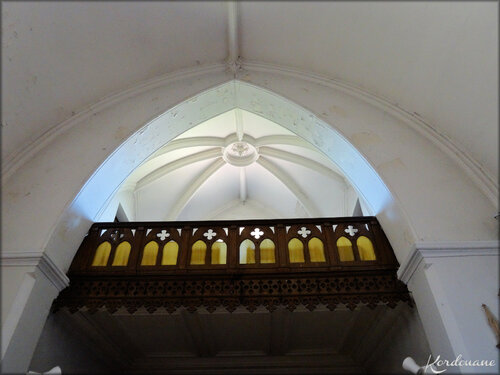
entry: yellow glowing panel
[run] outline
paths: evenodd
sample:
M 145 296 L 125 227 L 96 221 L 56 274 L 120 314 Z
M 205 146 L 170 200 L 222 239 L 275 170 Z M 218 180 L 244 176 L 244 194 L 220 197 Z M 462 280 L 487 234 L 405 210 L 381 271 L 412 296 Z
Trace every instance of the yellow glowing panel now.
M 305 261 L 304 258 L 304 246 L 302 242 L 298 239 L 294 238 L 289 241 L 288 246 L 290 262 L 293 263 L 302 263 Z
M 360 259 L 361 260 L 367 261 L 371 261 L 376 260 L 376 258 L 373 245 L 370 239 L 364 236 L 360 236 L 357 240 L 357 245 L 359 253 Z
M 150 241 L 144 248 L 143 254 L 141 262 L 141 266 L 152 266 L 156 265 L 156 263 L 158 252 L 159 247 L 157 243 L 154 241 Z
M 275 263 L 275 245 L 273 241 L 269 239 L 264 239 L 260 244 L 260 263 L 267 264 L 271 263 Z
M 225 242 L 219 241 L 217 241 L 212 244 L 211 251 L 211 264 L 226 264 L 227 252 L 227 246 Z
M 310 257 L 311 262 L 326 262 L 324 250 L 324 245 L 322 241 L 318 238 L 317 237 L 313 237 L 310 241 L 309 239 L 308 245 Z
M 341 236 L 337 241 L 337 246 L 340 259 L 340 261 L 344 262 L 345 261 L 354 261 L 354 256 L 351 241 L 345 237 Z
M 161 265 L 176 265 L 178 256 L 179 247 L 177 243 L 177 242 L 171 240 L 164 245 L 162 258 Z
M 192 250 L 190 264 L 193 265 L 204 265 L 205 261 L 207 246 L 204 241 L 200 240 L 197 240 L 192 246 Z
M 92 266 L 106 266 L 107 264 L 111 249 L 111 244 L 107 241 L 100 244 L 97 249 L 92 263 Z
M 239 259 L 240 264 L 255 264 L 255 245 L 252 240 L 246 239 L 241 242 L 240 247 L 240 261 Z
M 131 249 L 131 244 L 126 241 L 122 241 L 118 246 L 115 252 L 115 255 L 113 261 L 112 266 L 126 266 L 128 263 L 128 261 Z

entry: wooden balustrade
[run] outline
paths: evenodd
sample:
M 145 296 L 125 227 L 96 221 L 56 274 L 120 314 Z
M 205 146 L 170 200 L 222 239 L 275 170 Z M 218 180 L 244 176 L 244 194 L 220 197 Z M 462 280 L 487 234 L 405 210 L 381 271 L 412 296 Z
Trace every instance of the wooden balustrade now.
M 333 309 L 340 302 L 352 307 L 361 302 L 373 307 L 380 302 L 393 304 L 399 300 L 409 301 L 408 289 L 395 277 L 398 264 L 390 245 L 375 217 L 351 217 L 345 218 L 289 219 L 232 221 L 103 223 L 93 224 L 74 258 L 68 274 L 71 281 L 70 287 L 63 291 L 57 301 L 56 306 L 66 306 L 74 311 L 82 307 L 96 309 L 103 306 L 113 311 L 122 306 L 132 312 L 142 305 L 152 311 L 162 306 L 171 311 L 182 305 L 192 309 L 203 306 L 210 310 L 224 305 L 229 311 L 242 304 L 251 310 L 260 303 L 270 309 L 279 304 L 285 304 L 291 308 L 301 303 L 311 307 L 322 303 Z
M 242 222 L 160 222 L 138 223 L 96 223 L 91 228 L 71 266 L 70 275 L 95 274 L 136 274 L 159 273 L 163 274 L 228 272 L 232 273 L 267 272 L 290 270 L 302 272 L 334 270 L 398 267 L 392 250 L 376 219 L 372 217 L 351 218 L 292 219 L 284 220 L 254 220 Z

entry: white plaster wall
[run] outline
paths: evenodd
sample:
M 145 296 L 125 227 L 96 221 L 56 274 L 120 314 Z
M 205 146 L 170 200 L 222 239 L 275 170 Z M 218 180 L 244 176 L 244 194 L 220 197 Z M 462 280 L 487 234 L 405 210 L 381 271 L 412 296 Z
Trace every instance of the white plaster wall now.
M 481 306 L 484 302 L 497 317 L 499 307 L 498 300 L 499 248 L 496 242 L 483 241 L 474 243 L 417 243 L 415 266 L 405 267 L 412 262 L 402 265 L 408 272 L 403 273 L 402 279 L 408 282 L 408 287 L 416 301 L 434 357 L 451 361 L 460 356 L 466 360 L 480 360 L 495 361 L 495 367 L 448 367 L 448 373 L 497 373 L 499 368 L 497 341 Z
M 111 199 L 110 201 L 101 213 L 98 214 L 96 221 L 105 222 L 110 222 L 114 221 L 118 209 L 120 205 L 129 221 L 135 221 L 136 215 L 136 202 L 133 191 L 129 189 L 120 189 Z
M 387 111 L 383 111 L 372 105 L 368 105 L 348 94 L 327 86 L 328 82 L 322 84 L 316 83 L 290 75 L 283 76 L 265 71 L 248 71 L 241 79 L 269 90 L 300 105 L 315 114 L 318 118 L 334 126 L 336 131 L 352 143 L 382 178 L 413 228 L 413 233 L 417 240 L 477 240 L 494 239 L 498 237 L 497 228 L 498 224 L 494 218 L 496 208 L 464 171 L 451 158 L 413 128 Z M 409 251 L 412 235 L 410 231 L 402 235 L 407 241 L 401 239 L 397 232 L 405 229 L 395 222 L 395 218 L 386 208 L 383 213 L 377 206 L 374 210 L 391 242 L 400 261 L 402 254 Z M 280 112 L 278 108 L 261 107 L 267 116 L 273 115 L 276 122 L 293 120 L 289 114 Z M 310 119 L 309 128 L 297 124 L 294 131 L 300 136 L 309 131 L 318 132 L 319 127 L 311 128 L 320 121 Z M 362 194 L 368 189 L 358 185 L 360 180 L 352 181 L 353 173 L 343 170 L 346 175 Z M 335 152 L 333 145 L 317 144 L 327 155 Z M 258 111 L 259 103 L 254 97 L 252 102 L 248 104 L 250 108 L 242 107 L 250 111 Z M 322 140 L 318 133 L 315 138 L 320 144 Z M 374 199 L 364 196 L 368 203 Z
M 1 270 L 1 317 L 2 325 L 6 320 L 7 316 L 9 312 L 9 309 L 16 297 L 24 277 L 26 273 L 35 271 L 33 266 L 25 266 L 7 267 L 3 266 Z
M 351 185 L 347 185 L 345 191 L 345 211 L 344 216 L 352 216 L 356 203 L 358 199 L 358 196 L 356 192 Z
M 453 358 L 454 354 L 453 348 L 448 335 L 445 324 L 439 310 L 439 301 L 436 300 L 431 287 L 425 273 L 426 266 L 423 261 L 418 267 L 407 285 L 419 309 L 419 314 L 424 325 L 424 329 L 430 345 L 433 355 L 439 354 L 445 358 Z
M 498 317 L 499 305 L 498 291 L 499 260 L 498 255 L 489 256 L 475 256 L 444 258 L 436 258 L 432 260 L 432 264 L 426 271 L 434 292 L 434 297 L 440 306 L 441 314 L 445 315 L 445 324 L 451 338 L 453 348 L 456 355 L 462 354 L 464 359 L 476 360 L 493 360 L 497 363 L 494 368 L 489 367 L 463 368 L 462 372 L 474 374 L 481 373 L 494 373 L 500 369 L 499 362 L 499 356 L 496 339 L 493 332 L 489 326 L 484 312 L 481 306 L 483 303 L 487 305 L 494 315 Z
M 27 288 L 22 287 L 16 298 L 13 309 L 9 309 L 9 313 L 14 313 L 16 322 L 12 322 L 8 317 L 6 321 L 2 321 L 2 350 L 1 373 L 21 373 L 28 370 L 29 364 L 50 309 L 52 302 L 57 295 L 59 291 L 54 285 L 38 267 L 34 272 L 24 273 L 23 278 L 25 281 L 28 276 L 33 278 L 31 285 Z

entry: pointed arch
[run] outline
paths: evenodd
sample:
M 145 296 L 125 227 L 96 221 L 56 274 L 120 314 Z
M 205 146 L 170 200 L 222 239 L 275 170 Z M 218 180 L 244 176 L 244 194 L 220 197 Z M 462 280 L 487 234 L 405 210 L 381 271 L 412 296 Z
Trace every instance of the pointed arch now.
M 69 132 L 65 138 L 74 137 L 75 142 L 90 144 L 96 141 L 95 133 L 102 130 L 102 122 L 110 123 L 112 127 L 126 129 L 119 138 L 111 131 L 105 140 L 114 151 L 106 158 L 105 153 L 87 149 L 88 163 L 74 175 L 86 174 L 89 169 L 95 171 L 67 208 L 60 211 L 64 214 L 56 219 L 58 205 L 53 207 L 51 236 L 46 234 L 47 228 L 41 229 L 40 236 L 34 236 L 38 241 L 41 237 L 47 239 L 43 245 L 29 239 L 23 242 L 24 248 L 39 247 L 46 249 L 54 258 L 58 258 L 62 268 L 69 266 L 73 254 L 66 254 L 64 249 L 77 249 L 79 241 L 107 199 L 115 193 L 124 179 L 142 162 L 178 135 L 208 119 L 237 107 L 264 117 L 288 129 L 319 149 L 324 155 L 337 164 L 382 223 L 386 222 L 395 224 L 386 231 L 395 248 L 404 249 L 399 256 L 403 259 L 410 250 L 409 244 L 416 236 L 406 216 L 380 177 L 359 151 L 340 133 L 311 112 L 285 98 L 255 84 L 227 78 L 225 74 L 215 75 L 211 73 L 200 79 L 193 79 L 197 84 L 188 85 L 190 78 L 176 78 L 190 89 L 181 92 L 172 83 L 160 85 L 157 90 L 165 90 L 164 95 L 169 98 L 170 108 L 152 117 L 145 107 L 132 113 L 143 116 L 124 116 L 124 111 L 130 109 L 117 106 L 90 119 L 95 122 L 87 125 L 88 139 L 82 139 L 82 132 Z M 81 165 L 82 149 L 76 147 L 67 154 L 68 165 Z M 67 177 L 73 173 L 71 168 L 62 168 L 55 173 L 46 174 L 45 179 L 66 180 L 55 175 Z M 74 236 L 64 237 L 53 234 L 67 231 L 68 223 L 75 223 L 70 227 Z M 147 111 L 151 120 L 137 129 L 138 118 L 144 118 Z M 50 165 L 50 159 L 45 158 L 36 158 L 37 163 Z M 11 226 L 24 227 L 13 219 Z M 181 102 L 175 101 L 186 97 L 191 98 Z M 146 90 L 139 95 L 148 95 L 150 91 Z M 122 122 L 113 121 L 118 115 Z M 51 199 L 38 199 L 40 203 Z

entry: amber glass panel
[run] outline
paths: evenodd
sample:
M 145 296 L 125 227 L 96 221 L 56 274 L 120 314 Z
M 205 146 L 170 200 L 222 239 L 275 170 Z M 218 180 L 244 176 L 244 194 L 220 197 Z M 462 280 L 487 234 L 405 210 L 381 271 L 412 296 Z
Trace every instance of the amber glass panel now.
M 293 263 L 302 263 L 305 261 L 304 256 L 304 246 L 302 242 L 298 239 L 294 238 L 289 241 L 288 246 L 290 262 Z
M 179 247 L 177 243 L 177 242 L 171 240 L 164 245 L 162 258 L 161 265 L 176 265 L 178 256 Z
M 141 266 L 152 266 L 156 265 L 156 262 L 158 253 L 159 245 L 154 241 L 150 241 L 144 248 L 143 254 L 141 262 Z
M 207 246 L 205 242 L 201 240 L 197 240 L 192 246 L 192 250 L 190 264 L 193 265 L 201 265 L 205 264 L 205 261 Z
M 212 244 L 211 251 L 211 264 L 226 264 L 227 254 L 227 246 L 225 242 L 221 241 L 217 241 Z
M 111 249 L 111 245 L 109 242 L 105 241 L 99 245 L 96 251 L 92 264 L 92 266 L 106 266 L 107 264 Z
M 260 263 L 265 264 L 275 263 L 275 245 L 273 241 L 269 239 L 264 239 L 260 244 L 259 249 L 260 247 Z
M 322 241 L 318 238 L 314 237 L 308 242 L 308 246 L 310 257 L 311 262 L 326 262 L 324 250 L 324 245 Z
M 360 260 L 367 261 L 371 261 L 376 260 L 376 258 L 373 245 L 370 239 L 364 236 L 360 236 L 357 240 L 357 245 L 359 253 L 360 259 Z
M 241 242 L 240 247 L 240 261 L 239 259 L 240 264 L 255 264 L 255 245 L 252 240 L 246 239 Z
M 354 255 L 351 241 L 345 237 L 341 236 L 337 241 L 337 245 L 339 254 L 340 261 L 354 261 Z
M 113 261 L 112 266 L 126 266 L 128 263 L 128 261 L 131 249 L 131 244 L 127 241 L 122 241 L 118 246 L 115 252 L 115 255 Z

